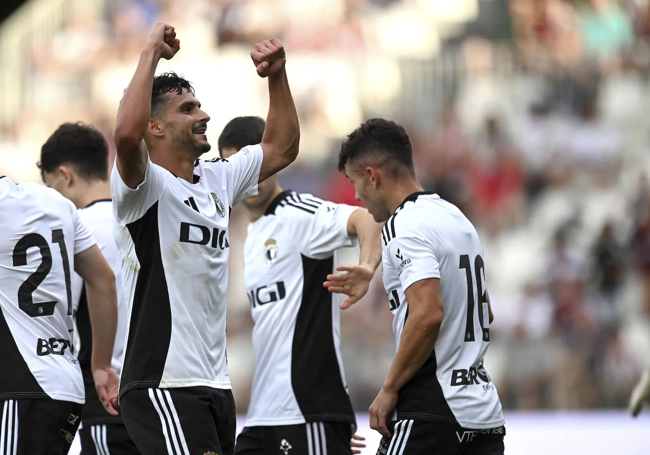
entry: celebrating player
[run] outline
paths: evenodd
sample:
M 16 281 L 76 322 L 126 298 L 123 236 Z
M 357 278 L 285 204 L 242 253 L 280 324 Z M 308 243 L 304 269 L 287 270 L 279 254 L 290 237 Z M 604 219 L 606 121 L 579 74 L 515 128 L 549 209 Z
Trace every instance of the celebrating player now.
M 82 124 L 67 123 L 60 126 L 50 137 L 41 149 L 40 168 L 45 182 L 74 203 L 78 210 L 79 218 L 89 230 L 115 274 L 118 291 L 117 296 L 118 320 L 112 359 L 113 369 L 120 374 L 128 314 L 128 309 L 123 295 L 119 257 L 112 230 L 112 206 L 108 176 L 108 146 L 102 134 L 93 128 Z M 77 356 L 83 374 L 86 400 L 83 407 L 82 420 L 83 424 L 79 431 L 83 455 L 100 455 L 104 454 L 127 455 L 139 453 L 127 432 L 121 417 L 107 413 L 101 404 L 95 390 L 91 368 L 92 335 L 85 286 L 78 274 L 72 276 L 73 294 L 73 310 L 80 346 Z
M 258 196 L 243 200 L 251 220 L 244 249 L 244 279 L 250 302 L 254 322 L 253 339 L 257 362 L 252 394 L 245 428 L 237 438 L 236 455 L 274 455 L 290 447 L 297 454 L 351 454 L 350 439 L 356 423 L 344 378 L 340 349 L 340 308 L 322 284 L 337 266 L 336 249 L 355 245 L 357 237 L 361 246 L 360 263 L 356 273 L 360 274 L 360 284 L 346 305 L 352 304 L 364 295 L 381 259 L 380 226 L 365 209 L 326 202 L 308 194 L 298 194 L 280 187 L 275 175 L 259 185 Z M 237 117 L 227 124 L 218 141 L 221 157 L 228 159 L 247 145 L 261 143 L 265 128 L 264 120 L 257 117 Z
M 423 192 L 414 175 L 411 143 L 405 129 L 393 122 L 372 118 L 350 134 L 341 147 L 339 166 L 355 187 L 357 199 L 361 200 L 377 222 L 386 222 L 382 231 L 383 247 L 383 281 L 389 298 L 398 350 L 382 388 L 369 410 L 371 426 L 383 435 L 378 455 L 416 455 L 468 453 L 479 455 L 500 455 L 504 453 L 504 418 L 497 392 L 482 363 L 489 343 L 489 326 L 492 316 L 485 282 L 483 248 L 474 227 L 458 208 L 434 194 Z M 352 276 L 338 275 L 331 280 L 350 280 Z M 396 421 L 390 422 L 395 411 Z
M 8 177 L 0 177 L 0 186 L 0 275 L 0 343 L 3 352 L 2 369 L 0 376 L 0 453 L 7 455 L 66 455 L 79 425 L 84 397 L 84 382 L 78 360 L 73 353 L 72 336 L 73 329 L 72 310 L 71 267 L 85 280 L 93 340 L 91 368 L 99 399 L 108 413 L 115 415 L 119 379 L 110 364 L 117 319 L 115 277 L 92 237 L 80 220 L 72 203 L 53 190 L 32 183 L 16 185 Z
M 205 133 L 210 117 L 203 111 L 190 83 L 172 73 L 154 77 L 159 60 L 172 58 L 181 48 L 174 27 L 158 22 L 151 32 L 135 73 L 121 103 L 114 135 L 117 149 L 116 167 L 110 180 L 117 226 L 116 240 L 123 259 L 122 273 L 130 309 L 130 319 L 120 390 L 122 414 L 128 431 L 141 452 L 146 455 L 183 455 L 213 453 L 230 455 L 234 452 L 236 423 L 234 402 L 226 364 L 226 303 L 229 249 L 228 225 L 231 207 L 244 199 L 257 194 L 257 185 L 293 161 L 298 153 L 299 125 L 285 70 L 285 50 L 277 38 L 257 44 L 251 55 L 259 76 L 268 77 L 270 104 L 266 128 L 261 144 L 245 148 L 227 160 L 199 161 L 199 157 L 211 148 Z

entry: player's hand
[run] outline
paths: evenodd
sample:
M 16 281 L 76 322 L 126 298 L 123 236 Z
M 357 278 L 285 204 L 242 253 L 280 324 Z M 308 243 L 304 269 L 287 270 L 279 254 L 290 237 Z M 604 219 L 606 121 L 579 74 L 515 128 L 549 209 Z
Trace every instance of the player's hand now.
M 374 276 L 374 270 L 370 267 L 366 265 L 355 265 L 353 266 L 339 266 L 335 269 L 340 272 L 346 272 L 337 275 L 331 274 L 327 276 L 327 280 L 324 284 L 328 291 L 334 293 L 340 293 L 349 296 L 346 300 L 341 303 L 340 307 L 345 310 L 360 300 L 368 291 L 370 282 Z
M 353 454 L 360 454 L 361 452 L 360 448 L 361 449 L 366 447 L 366 444 L 362 442 L 355 442 L 358 441 L 365 441 L 365 437 L 355 434 L 352 437 L 350 444 L 352 451 Z
M 150 33 L 148 40 L 147 45 L 153 47 L 156 51 L 160 53 L 160 57 L 169 60 L 173 58 L 180 49 L 180 40 L 176 38 L 176 33 L 174 27 L 163 22 L 157 22 Z
M 111 367 L 93 369 L 93 375 L 96 388 L 100 401 L 108 413 L 115 416 L 119 415 L 117 410 L 118 406 L 119 385 L 120 379 L 112 367 Z
M 643 407 L 644 403 L 650 401 L 650 365 L 644 371 L 640 380 L 635 387 L 632 392 L 629 405 L 629 411 L 634 418 L 639 414 Z
M 388 391 L 382 387 L 382 388 L 369 409 L 370 425 L 371 428 L 377 431 L 383 436 L 390 438 L 392 435 L 388 427 L 388 421 L 394 411 L 398 400 L 398 396 L 397 392 L 392 392 Z
M 286 61 L 286 57 L 284 47 L 281 41 L 276 38 L 271 38 L 273 39 L 263 41 L 262 43 L 257 43 L 254 50 L 250 54 L 259 76 L 263 78 L 279 72 L 284 68 Z

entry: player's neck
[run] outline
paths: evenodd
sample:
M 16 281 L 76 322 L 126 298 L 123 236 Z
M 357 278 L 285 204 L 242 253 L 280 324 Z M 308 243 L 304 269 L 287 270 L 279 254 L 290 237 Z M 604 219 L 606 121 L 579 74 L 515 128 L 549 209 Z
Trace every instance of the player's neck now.
M 390 185 L 390 191 L 387 196 L 386 202 L 388 210 L 392 213 L 402 204 L 407 197 L 414 193 L 423 191 L 423 188 L 415 178 L 409 176 L 408 178 L 395 179 Z
M 178 178 L 185 180 L 190 183 L 193 183 L 194 163 L 195 165 L 196 160 L 183 154 L 178 154 L 171 152 L 166 153 L 153 153 L 150 155 L 152 162 L 166 169 Z
M 283 190 L 279 185 L 276 185 L 271 195 L 268 199 L 265 204 L 260 205 L 256 207 L 247 207 L 249 216 L 251 222 L 255 222 L 263 216 L 270 205 Z
M 109 181 L 105 181 L 97 180 L 83 185 L 83 187 L 79 188 L 78 195 L 74 202 L 78 209 L 87 207 L 94 202 L 101 200 L 111 200 L 110 186 Z

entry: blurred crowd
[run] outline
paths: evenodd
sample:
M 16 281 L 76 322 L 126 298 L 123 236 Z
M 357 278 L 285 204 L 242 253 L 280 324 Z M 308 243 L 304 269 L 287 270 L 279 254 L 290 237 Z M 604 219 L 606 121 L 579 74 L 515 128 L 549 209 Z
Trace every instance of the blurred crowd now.
M 254 42 L 274 35 L 282 39 L 288 50 L 288 70 L 302 125 L 301 157 L 279 177 L 284 187 L 355 205 L 353 189 L 334 167 L 341 138 L 369 116 L 387 116 L 403 124 L 412 136 L 418 178 L 425 187 L 459 206 L 479 229 L 486 251 L 487 282 L 496 319 L 486 366 L 499 390 L 504 406 L 510 409 L 562 409 L 624 406 L 641 368 L 650 361 L 650 185 L 646 172 L 650 167 L 650 121 L 644 101 L 650 98 L 650 0 L 641 0 L 287 0 L 113 0 L 99 1 L 61 0 L 68 8 L 61 26 L 52 37 L 35 36 L 21 64 L 25 66 L 20 110 L 0 121 L 0 171 L 19 181 L 40 179 L 35 163 L 42 143 L 60 122 L 82 120 L 99 128 L 109 140 L 119 100 L 137 62 L 147 32 L 155 20 L 165 20 L 177 28 L 182 50 L 173 61 L 161 64 L 160 70 L 175 69 L 195 83 L 199 99 L 212 118 L 208 132 L 213 144 L 225 122 L 238 115 L 266 115 L 266 84 L 257 77 L 247 55 Z M 378 272 L 368 297 L 342 315 L 342 348 L 349 388 L 356 410 L 365 411 L 381 385 L 395 351 L 388 305 Z M 231 232 L 231 285 L 228 328 L 230 368 L 240 413 L 246 410 L 254 369 L 248 301 L 241 280 L 241 252 L 247 220 L 242 210 L 235 210 Z M 356 261 L 354 250 L 342 252 L 341 262 Z M 439 80 L 445 90 L 435 94 Z

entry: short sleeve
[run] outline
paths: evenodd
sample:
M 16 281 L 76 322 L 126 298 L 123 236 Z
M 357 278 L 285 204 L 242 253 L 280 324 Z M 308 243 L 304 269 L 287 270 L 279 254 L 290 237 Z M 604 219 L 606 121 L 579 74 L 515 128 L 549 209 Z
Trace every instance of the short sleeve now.
M 111 176 L 111 192 L 115 216 L 119 222 L 124 224 L 133 222 L 141 218 L 159 199 L 165 187 L 168 171 L 161 167 L 155 164 L 148 158 L 144 181 L 134 189 L 128 187 L 123 181 L 115 163 L 113 169 Z
M 227 170 L 228 180 L 228 185 L 233 206 L 247 198 L 256 196 L 260 172 L 263 159 L 263 151 L 260 144 L 242 148 L 241 150 L 224 161 Z
M 305 235 L 301 237 L 306 241 L 303 250 L 304 254 L 308 256 L 317 258 L 323 256 L 328 256 L 340 248 L 351 247 L 357 245 L 357 238 L 348 234 L 348 221 L 353 212 L 359 208 L 343 204 L 336 204 L 329 202 L 316 199 L 307 199 L 296 196 L 301 201 L 299 205 L 312 209 L 314 213 L 312 217 L 305 217 L 304 220 L 311 220 L 307 223 Z
M 75 233 L 74 240 L 74 256 L 90 248 L 96 244 L 95 240 L 90 233 L 79 217 L 77 213 L 76 209 L 73 208 L 73 217 Z
M 436 250 L 429 240 L 412 232 L 407 232 L 392 239 L 387 247 L 387 259 L 396 271 L 401 283 L 403 289 L 405 290 L 415 282 L 431 278 L 440 278 L 440 266 Z

